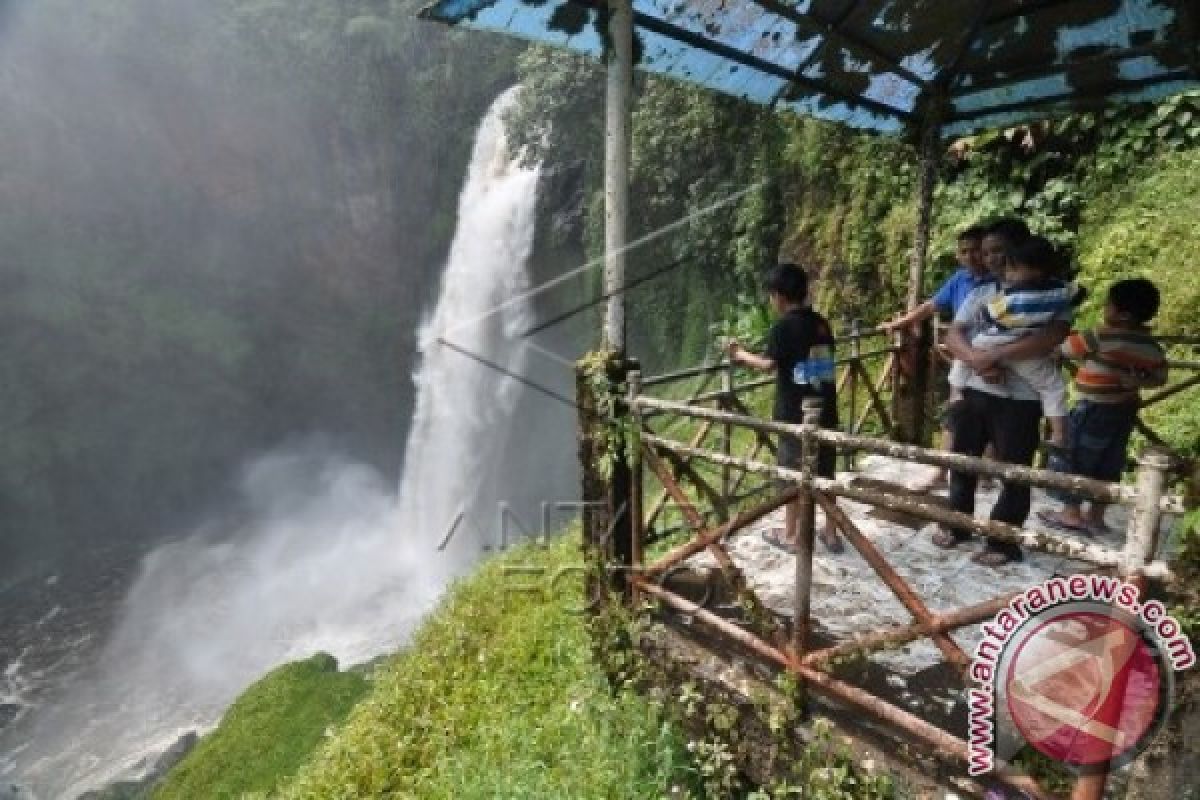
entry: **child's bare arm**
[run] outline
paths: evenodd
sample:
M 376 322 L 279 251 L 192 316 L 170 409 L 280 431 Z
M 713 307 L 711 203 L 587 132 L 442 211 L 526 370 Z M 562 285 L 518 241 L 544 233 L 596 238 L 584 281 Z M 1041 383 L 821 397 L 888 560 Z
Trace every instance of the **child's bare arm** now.
M 888 332 L 892 332 L 908 325 L 915 325 L 933 316 L 936 312 L 936 307 L 933 301 L 929 300 L 907 312 L 883 323 L 879 327 Z
M 770 358 L 750 352 L 735 340 L 728 343 L 727 350 L 730 359 L 733 363 L 743 365 L 761 371 L 775 371 L 775 362 Z

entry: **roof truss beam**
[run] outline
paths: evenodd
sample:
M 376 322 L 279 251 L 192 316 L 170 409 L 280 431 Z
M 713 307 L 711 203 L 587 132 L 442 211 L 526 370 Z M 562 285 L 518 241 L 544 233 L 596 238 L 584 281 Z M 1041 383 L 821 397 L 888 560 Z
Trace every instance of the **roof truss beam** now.
M 787 69 L 781 66 L 702 35 L 634 10 L 634 26 L 691 46 L 735 63 L 807 88 L 837 100 L 887 116 L 908 120 L 913 117 L 911 113 L 884 103 L 843 91 L 831 85 Z M 569 0 L 567 1 L 595 11 L 601 11 L 604 0 Z
M 1070 92 L 1051 95 L 1041 98 L 1002 104 L 949 115 L 946 122 L 968 122 L 993 115 L 1044 107 L 1070 101 L 1083 106 L 1102 103 L 1110 93 L 1141 89 L 1175 81 L 1195 79 L 1194 73 L 1189 69 L 1183 69 L 1146 79 L 1130 81 L 1116 81 L 1096 87 L 1085 94 Z
M 1194 44 L 1189 55 L 1187 43 L 1173 42 L 1162 42 L 1141 47 L 1108 51 L 1051 65 L 1038 65 L 1025 62 L 1014 62 L 988 67 L 986 71 L 976 70 L 960 73 L 956 78 L 955 88 L 960 90 L 959 95 L 1008 85 L 1018 81 L 1045 77 L 1082 67 L 1149 55 L 1174 52 L 1181 53 L 1187 58 L 1195 60 L 1197 49 Z M 973 79 L 970 85 L 962 85 L 962 80 L 969 77 Z M 993 77 L 974 80 L 976 76 L 985 74 Z
M 825 40 L 820 46 L 825 46 L 829 43 L 837 43 L 867 60 L 881 64 L 914 85 L 924 90 L 928 90 L 932 83 L 904 66 L 894 57 L 872 45 L 811 14 L 801 14 L 785 3 L 778 0 L 750 0 L 755 4 L 767 11 L 824 36 Z
M 989 27 L 1001 24 L 1017 18 L 1029 16 L 1059 6 L 1066 5 L 1080 0 L 1031 0 L 1014 9 L 994 15 L 989 16 L 985 19 L 984 27 Z

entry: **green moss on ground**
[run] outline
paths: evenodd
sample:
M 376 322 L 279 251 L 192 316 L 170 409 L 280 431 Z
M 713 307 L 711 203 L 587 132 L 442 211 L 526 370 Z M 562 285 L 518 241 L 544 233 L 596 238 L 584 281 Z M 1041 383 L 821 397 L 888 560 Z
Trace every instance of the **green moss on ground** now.
M 341 722 L 369 687 L 368 679 L 356 672 L 339 672 L 335 658 L 320 653 L 312 658 L 280 666 L 247 689 L 226 712 L 218 728 L 200 741 L 192 752 L 170 772 L 153 794 L 154 800 L 193 800 L 241 797 L 244 793 L 273 791 L 285 778 L 292 776 L 325 738 L 327 730 Z
M 456 798 L 566 798 L 695 797 L 699 779 L 682 738 L 660 704 L 624 690 L 615 693 L 593 658 L 583 607 L 579 536 L 577 531 L 545 545 L 526 544 L 483 564 L 478 573 L 456 584 L 416 633 L 410 648 L 378 664 L 370 680 L 357 673 L 339 673 L 334 659 L 325 655 L 280 667 L 249 688 L 230 708 L 219 727 L 170 773 L 154 794 L 156 800 L 206 800 L 210 798 Z

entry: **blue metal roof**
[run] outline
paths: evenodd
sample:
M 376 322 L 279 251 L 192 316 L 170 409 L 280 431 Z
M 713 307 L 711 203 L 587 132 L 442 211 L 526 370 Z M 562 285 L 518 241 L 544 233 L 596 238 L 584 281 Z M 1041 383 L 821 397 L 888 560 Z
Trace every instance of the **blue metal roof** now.
M 1111 103 L 1152 100 L 1200 85 L 1200 4 L 1195 0 L 799 0 L 634 0 L 636 67 L 645 72 L 672 77 L 761 104 L 881 132 L 899 132 L 934 114 L 945 137 Z M 455 25 L 507 34 L 601 58 L 605 48 L 605 0 L 437 0 L 421 15 Z

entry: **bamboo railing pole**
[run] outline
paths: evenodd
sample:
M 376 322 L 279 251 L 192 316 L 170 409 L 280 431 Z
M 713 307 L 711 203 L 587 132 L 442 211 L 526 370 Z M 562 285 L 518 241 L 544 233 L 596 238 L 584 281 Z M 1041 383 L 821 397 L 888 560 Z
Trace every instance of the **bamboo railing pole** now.
M 743 574 L 718 539 L 714 538 L 707 543 L 707 550 L 712 554 L 728 584 L 738 599 L 744 601 L 753 614 L 766 619 L 767 613 L 751 590 Z M 647 435 L 643 439 L 643 452 L 647 463 L 658 476 L 678 504 L 685 519 L 698 536 L 705 533 L 703 516 L 697 511 L 684 492 L 672 478 L 663 462 L 649 445 L 657 438 Z
M 732 498 L 737 496 L 745 479 L 750 473 L 741 469 L 731 488 L 731 496 L 730 505 L 732 506 L 733 502 Z M 756 439 L 747 457 L 753 460 L 757 458 L 763 446 L 763 441 Z
M 812 578 L 815 537 L 815 499 L 810 484 L 817 472 L 819 444 L 807 428 L 801 436 L 802 472 L 805 479 L 796 507 L 797 515 L 793 627 L 791 645 L 791 657 L 798 662 L 805 655 L 810 625 Z M 803 402 L 803 418 L 805 426 L 815 426 L 819 423 L 822 407 L 820 398 L 806 398 Z M 793 532 L 785 530 L 784 537 L 789 537 Z
M 1021 593 L 1015 592 L 982 603 L 941 614 L 933 614 L 927 624 L 919 622 L 900 627 L 852 635 L 832 646 L 811 652 L 805 656 L 804 663 L 810 666 L 816 666 L 850 655 L 862 655 L 884 649 L 897 647 L 933 634 L 949 632 L 968 625 L 977 624 L 993 618 Z
M 646 567 L 644 571 L 646 575 L 651 577 L 663 574 L 683 561 L 706 549 L 714 542 L 719 542 L 731 534 L 753 523 L 782 506 L 797 499 L 799 495 L 799 489 L 793 489 L 755 507 L 739 514 L 732 519 L 707 532 L 702 533 L 692 540 L 681 545 Z
M 1139 408 L 1145 408 L 1160 402 L 1174 395 L 1200 384 L 1200 373 L 1172 386 L 1166 387 L 1143 399 L 1139 404 Z
M 920 625 L 932 626 L 934 615 L 921 599 L 895 570 L 875 546 L 833 500 L 819 493 L 815 493 L 815 499 L 828 517 L 832 518 L 867 563 Z M 962 671 L 969 665 L 969 659 L 964 651 L 945 633 L 931 633 L 932 639 L 947 660 Z
M 656 541 L 672 534 L 692 530 L 688 524 L 680 523 L 664 529 L 651 532 L 647 530 L 647 541 Z M 773 487 L 763 485 L 756 489 L 741 493 L 733 498 L 738 502 L 758 498 Z M 710 510 L 701 513 L 707 521 L 709 517 L 715 517 L 715 511 Z M 721 524 L 720 520 L 716 520 L 713 524 Z
M 734 364 L 730 362 L 722 373 L 722 389 L 729 394 L 720 401 L 720 406 L 726 410 L 733 410 L 729 405 L 729 397 L 731 396 L 734 384 Z M 723 465 L 721 476 L 721 496 L 726 501 L 732 494 L 731 486 L 732 480 L 732 473 L 730 465 Z M 727 456 L 732 455 L 732 449 L 734 426 L 731 422 L 726 422 L 723 429 L 722 446 L 722 452 Z
M 729 510 L 725 495 L 712 486 L 710 482 L 703 476 L 691 461 L 667 450 L 666 456 L 673 466 L 675 475 L 679 478 L 687 477 L 701 494 L 707 496 L 712 503 L 714 510 L 719 517 L 727 518 Z M 722 469 L 728 468 L 728 464 L 721 464 Z
M 1123 561 L 1123 553 L 1105 547 L 1040 531 L 1026 530 L 997 520 L 983 519 L 910 498 L 846 485 L 834 480 L 813 477 L 810 485 L 818 491 L 872 505 L 909 514 L 915 517 L 973 531 L 978 534 L 1016 543 L 1027 548 L 1107 567 L 1118 567 Z M 802 472 L 734 457 L 729 460 L 735 466 L 803 484 L 807 482 Z M 718 453 L 689 448 L 678 443 L 648 434 L 642 440 L 653 445 L 717 462 L 725 457 Z M 1142 570 L 1145 575 L 1165 581 L 1174 580 L 1169 566 L 1161 561 L 1155 561 Z
M 659 496 L 647 517 L 646 523 L 647 527 L 653 526 L 670 499 L 669 493 L 665 489 Z M 697 447 L 701 444 L 715 423 L 706 419 L 691 441 L 690 446 Z
M 754 432 L 759 443 L 766 448 L 774 456 L 778 456 L 778 449 L 775 443 L 761 430 L 755 430 Z M 735 396 L 732 401 L 735 411 L 739 412 L 746 417 L 753 418 L 753 416 L 749 410 L 741 400 Z
M 859 432 L 869 415 L 870 410 L 875 410 L 886 432 L 890 432 L 893 428 L 893 420 L 880 394 L 883 388 L 890 380 L 894 389 L 897 359 L 897 355 L 893 352 L 886 361 L 882 372 L 877 381 L 872 385 L 869 373 L 865 370 L 860 361 L 859 366 L 863 377 L 864 385 L 868 392 L 868 405 L 864 407 L 863 413 L 856 426 L 855 433 Z
M 851 333 L 853 337 L 851 341 L 851 355 L 854 360 L 849 367 L 849 413 L 848 418 L 851 424 L 856 420 L 857 410 L 858 380 L 859 374 L 858 365 L 861 350 L 859 333 L 861 329 L 861 320 L 856 318 L 851 321 Z M 853 470 L 856 454 L 853 450 L 847 449 L 845 456 L 845 470 Z
M 1163 494 L 1166 483 L 1166 475 L 1171 466 L 1171 457 L 1161 450 L 1149 449 L 1140 457 L 1136 483 L 1137 499 L 1130 520 L 1126 541 L 1125 560 L 1122 571 L 1126 575 L 1139 575 L 1145 564 L 1153 560 L 1157 551 Z
M 627 374 L 628 398 L 628 412 L 630 416 L 629 439 L 626 443 L 626 453 L 630 463 L 630 488 L 631 550 L 630 565 L 635 575 L 644 565 L 644 537 L 645 531 L 643 515 L 644 495 L 644 486 L 642 471 L 643 459 L 640 438 L 643 425 L 641 414 L 634 400 L 642 393 L 642 376 L 640 370 L 632 370 Z M 636 583 L 630 582 L 628 588 L 632 607 L 637 607 L 639 599 Z
M 633 580 L 640 582 L 646 594 L 658 598 L 667 605 L 738 643 L 765 660 L 788 670 L 821 693 L 869 715 L 898 731 L 922 741 L 940 758 L 962 764 L 967 759 L 968 747 L 966 742 L 934 725 L 859 688 L 837 679 L 819 670 L 794 661 L 788 655 L 746 630 L 706 609 L 702 605 L 683 598 L 636 575 Z M 1056 796 L 1047 792 L 1029 777 L 1019 773 L 997 760 L 996 778 L 1038 800 L 1047 800 Z
M 895 333 L 894 343 L 898 351 L 891 363 L 891 368 L 888 374 L 889 378 L 890 394 L 888 405 L 891 423 L 884 426 L 889 435 L 895 432 L 901 412 L 901 392 L 904 382 L 901 366 L 904 356 L 909 346 L 907 340 L 912 335 L 901 330 Z
M 819 428 L 815 434 L 822 443 L 844 448 L 849 447 L 868 452 L 913 462 L 943 467 L 979 475 L 989 475 L 1038 487 L 1057 489 L 1102 502 L 1132 504 L 1138 496 L 1136 488 L 1067 474 L 1037 469 L 921 447 Z M 693 417 L 723 422 L 731 417 L 728 413 L 699 408 L 642 397 L 635 402 L 646 407 Z M 800 435 L 804 426 L 784 422 L 732 415 L 735 424 L 769 433 Z M 1163 496 L 1159 509 L 1166 513 L 1182 513 L 1185 509 L 1181 497 Z
M 1165 453 L 1156 449 L 1148 449 L 1139 460 L 1137 479 L 1138 499 L 1129 520 L 1123 563 L 1119 566 L 1122 578 L 1138 587 L 1139 591 L 1145 592 L 1144 568 L 1156 555 L 1161 517 L 1160 502 L 1166 482 L 1166 474 L 1171 465 L 1171 458 Z M 1082 775 L 1076 783 L 1071 795 L 1071 800 L 1103 800 L 1109 776 L 1108 764 L 1104 764 Z M 1110 695 L 1121 699 L 1119 708 L 1124 708 L 1128 702 L 1128 673 L 1123 671 L 1115 677 L 1109 690 Z

